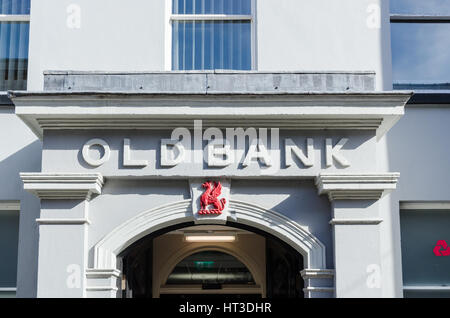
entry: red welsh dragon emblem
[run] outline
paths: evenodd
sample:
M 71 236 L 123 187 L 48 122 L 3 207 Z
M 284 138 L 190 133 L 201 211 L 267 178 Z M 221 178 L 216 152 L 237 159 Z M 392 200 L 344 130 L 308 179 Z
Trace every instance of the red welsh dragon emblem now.
M 202 188 L 206 191 L 201 195 L 200 199 L 200 203 L 201 207 L 198 214 L 202 215 L 211 214 L 222 214 L 223 209 L 225 208 L 226 200 L 225 198 L 220 199 L 218 198 L 221 194 L 222 186 L 220 182 L 214 182 L 214 187 L 212 182 L 208 181 L 202 184 Z M 215 207 L 212 209 L 207 209 L 208 205 L 212 205 Z

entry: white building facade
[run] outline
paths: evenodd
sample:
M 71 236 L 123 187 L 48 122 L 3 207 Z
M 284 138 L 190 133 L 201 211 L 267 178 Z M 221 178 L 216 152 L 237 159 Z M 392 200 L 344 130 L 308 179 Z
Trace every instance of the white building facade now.
M 448 191 L 448 84 L 397 82 L 396 55 L 400 50 L 394 42 L 397 24 L 436 24 L 445 31 L 449 20 L 443 16 L 392 14 L 392 7 L 386 0 L 279 0 L 135 0 L 131 1 L 107 0 L 3 1 L 0 40 L 5 52 L 5 90 L 1 102 L 0 220 L 1 250 L 9 261 L 0 268 L 0 295 L 23 297 L 179 297 L 183 295 L 243 295 L 270 298 L 450 296 L 450 246 L 450 195 Z M 450 66 L 450 57 L 440 56 L 442 69 Z

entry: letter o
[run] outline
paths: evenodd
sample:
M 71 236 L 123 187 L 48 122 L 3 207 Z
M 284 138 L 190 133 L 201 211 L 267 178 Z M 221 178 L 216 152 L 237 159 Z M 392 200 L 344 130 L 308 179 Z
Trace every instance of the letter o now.
M 96 138 L 97 139 L 92 139 L 86 142 L 83 147 L 82 150 L 82 155 L 85 162 L 92 166 L 96 167 L 100 166 L 109 160 L 111 151 L 109 146 L 105 140 Z M 90 157 L 89 152 L 90 148 L 96 145 L 100 146 L 102 147 L 104 151 L 104 155 L 100 158 L 98 159 L 94 159 Z

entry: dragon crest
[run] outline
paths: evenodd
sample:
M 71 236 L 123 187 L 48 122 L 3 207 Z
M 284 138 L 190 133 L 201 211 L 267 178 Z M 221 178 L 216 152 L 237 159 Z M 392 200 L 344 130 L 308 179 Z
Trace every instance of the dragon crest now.
M 215 182 L 207 181 L 202 184 L 202 188 L 206 191 L 201 195 L 200 199 L 200 203 L 201 207 L 198 214 L 203 215 L 218 214 L 222 214 L 223 209 L 225 208 L 226 200 L 225 198 L 220 199 L 218 198 L 221 194 L 222 186 L 220 182 Z M 213 205 L 213 209 L 208 209 L 209 205 Z

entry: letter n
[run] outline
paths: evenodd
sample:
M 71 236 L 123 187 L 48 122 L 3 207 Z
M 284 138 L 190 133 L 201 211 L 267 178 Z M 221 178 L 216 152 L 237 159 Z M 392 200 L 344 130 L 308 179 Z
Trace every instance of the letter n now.
M 306 156 L 303 152 L 291 139 L 285 139 L 285 163 L 287 167 L 289 167 L 294 164 L 293 153 L 306 167 L 310 167 L 314 165 L 314 161 L 315 161 L 313 145 L 314 143 L 313 139 L 309 138 L 307 140 L 307 145 Z

